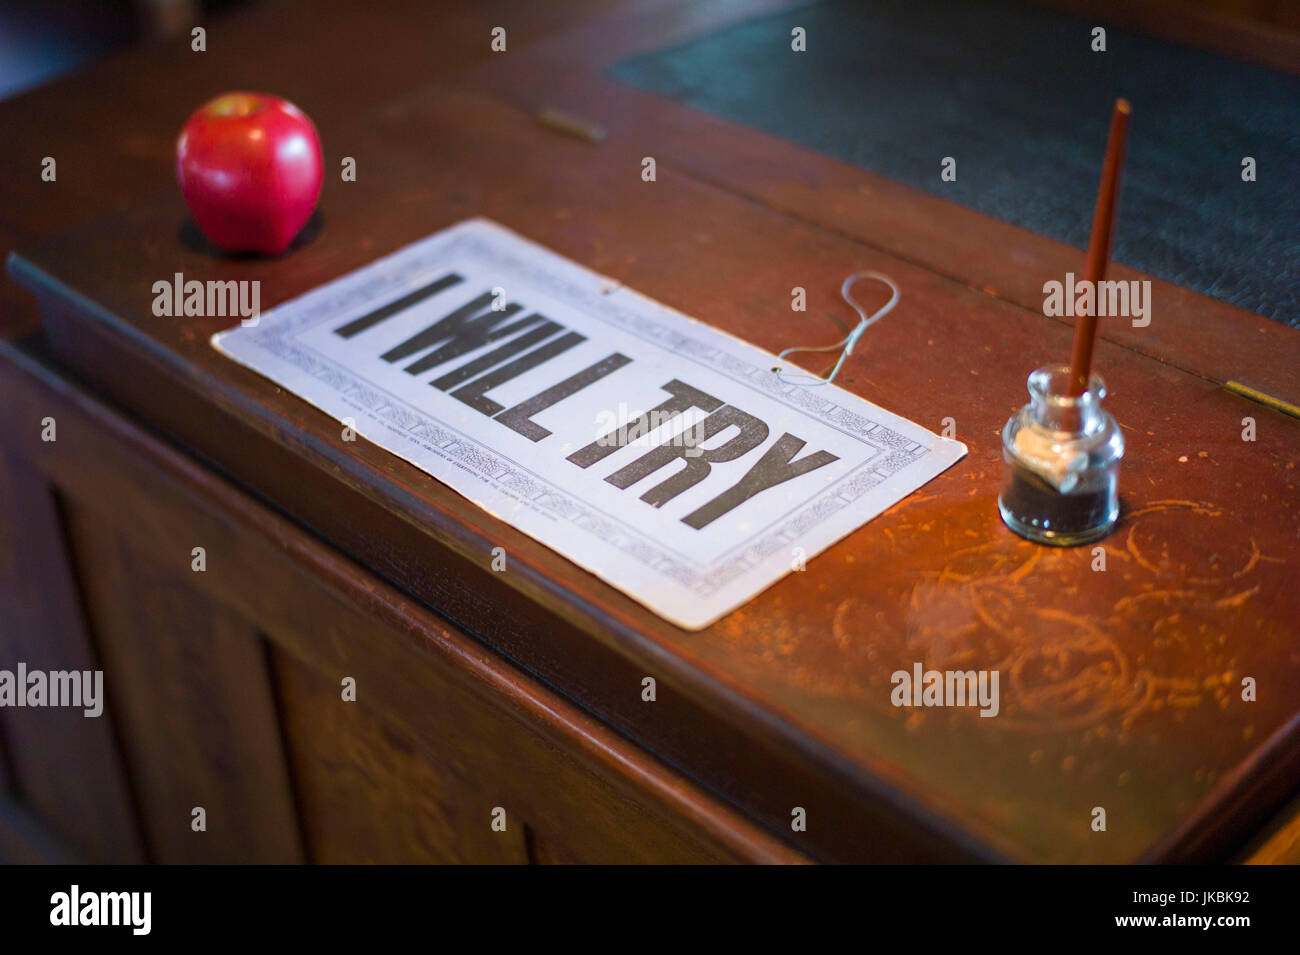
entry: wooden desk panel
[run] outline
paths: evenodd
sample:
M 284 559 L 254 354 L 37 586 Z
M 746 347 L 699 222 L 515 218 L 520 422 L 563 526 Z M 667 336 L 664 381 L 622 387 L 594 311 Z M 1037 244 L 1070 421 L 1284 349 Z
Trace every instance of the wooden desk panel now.
M 221 554 L 214 541 L 178 535 L 164 552 L 152 553 L 141 542 L 128 498 L 102 495 L 92 502 L 66 485 L 56 485 L 64 502 L 64 523 L 71 559 L 82 585 L 80 604 L 92 630 L 110 708 L 119 727 L 148 859 L 160 863 L 295 863 L 303 860 L 291 783 L 286 769 L 266 652 L 257 626 L 205 592 L 206 573 L 193 572 L 191 550 L 196 544 L 212 550 L 213 572 L 220 573 Z M 205 830 L 193 830 L 195 806 L 203 809 Z M 100 466 L 92 475 L 104 490 L 112 485 Z M 52 784 L 67 786 L 64 774 L 50 772 Z M 51 755 L 62 763 L 66 753 L 54 748 Z M 47 816 L 60 825 L 66 816 Z M 25 719 L 16 713 L 10 724 Z
M 62 819 L 64 848 L 71 855 L 132 863 L 144 860 L 129 785 L 114 753 L 117 728 L 112 713 L 92 720 L 75 709 L 0 710 L 7 761 L 13 776 L 9 787 L 12 799 L 35 818 Z M 61 501 L 46 479 L 10 447 L 0 443 L 0 575 L 0 667 L 11 670 L 21 660 L 32 670 L 88 670 L 97 666 L 96 654 L 80 603 L 78 580 L 66 549 Z
M 463 633 L 214 474 L 126 421 L 24 353 L 0 345 L 0 384 L 12 414 L 0 422 L 0 449 L 24 461 L 65 507 L 63 531 L 84 587 L 69 609 L 85 613 L 109 697 L 107 717 L 125 730 L 122 758 L 110 739 L 81 733 L 71 741 L 47 734 L 44 766 L 19 765 L 18 793 L 74 789 L 91 802 L 113 794 L 103 781 L 84 774 L 72 788 L 69 768 L 104 759 L 127 777 L 138 806 L 119 820 L 98 812 L 83 819 L 58 806 L 0 800 L 0 854 L 10 861 L 78 856 L 92 862 L 119 862 L 134 857 L 166 862 L 257 861 L 454 862 L 553 861 L 555 856 L 586 862 L 801 862 L 801 856 Z M 30 425 L 48 415 L 57 419 L 58 441 L 46 444 Z M 33 712 L 4 710 L 6 739 Z M 193 805 L 207 809 L 207 832 L 188 829 Z M 341 701 L 342 676 L 357 680 L 357 703 Z M 191 547 L 206 547 L 207 571 L 191 571 Z M 507 809 L 506 832 L 490 830 L 495 806 Z M 32 631 L 33 640 L 58 635 L 55 620 Z M 12 659 L 11 634 L 4 634 L 3 653 Z M 3 528 L 15 527 L 7 508 Z

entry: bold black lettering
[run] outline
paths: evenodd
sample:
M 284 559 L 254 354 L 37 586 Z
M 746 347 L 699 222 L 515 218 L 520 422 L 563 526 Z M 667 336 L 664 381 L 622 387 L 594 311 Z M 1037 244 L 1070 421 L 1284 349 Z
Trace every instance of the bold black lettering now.
M 693 407 L 712 412 L 722 406 L 723 402 L 675 379 L 661 387 L 674 396 L 624 427 L 616 429 L 568 456 L 567 460 L 583 468 L 588 467 L 666 423 Z
M 532 416 L 550 407 L 629 363 L 631 359 L 619 353 L 614 353 L 597 363 L 496 416 L 495 420 L 536 442 L 553 433 L 530 420 Z
M 711 470 L 711 464 L 731 461 L 746 453 L 766 440 L 769 430 L 765 422 L 728 404 L 708 416 L 699 424 L 704 436 L 692 444 L 662 445 L 606 478 L 607 482 L 623 490 L 679 458 L 685 461 L 687 466 L 640 497 L 657 508 L 707 477 Z M 740 429 L 739 433 L 717 448 L 705 451 L 697 446 L 733 424 Z M 688 451 L 699 452 L 694 456 L 688 455 Z
M 494 298 L 491 291 L 477 297 L 383 354 L 381 358 L 391 363 L 451 339 L 435 353 L 434 361 L 416 363 L 426 368 L 452 359 L 481 346 L 492 340 L 517 331 L 543 320 L 542 316 L 535 315 L 498 329 L 501 323 L 522 309 L 521 305 L 510 303 L 501 311 L 491 311 L 490 305 Z
M 684 518 L 683 522 L 696 529 L 702 528 L 764 490 L 773 487 L 838 460 L 838 456 L 825 451 L 819 451 L 805 456 L 797 461 L 791 459 L 803 448 L 806 442 L 786 432 L 762 457 L 739 482 Z
M 585 341 L 587 337 L 574 332 L 570 332 L 451 392 L 452 396 L 489 417 L 495 416 L 503 409 L 502 405 L 484 396 L 486 392 L 528 371 Z
M 388 318 L 417 304 L 427 298 L 463 281 L 460 275 L 453 273 L 449 274 L 388 304 L 335 329 L 335 333 L 345 338 L 350 338 Z
M 470 379 L 507 359 L 538 344 L 563 328 L 557 322 L 547 321 L 532 330 L 509 341 L 488 353 L 464 364 L 430 383 L 434 387 L 444 391 Z M 417 366 L 429 361 L 434 356 L 427 357 L 405 369 L 409 372 L 415 371 Z

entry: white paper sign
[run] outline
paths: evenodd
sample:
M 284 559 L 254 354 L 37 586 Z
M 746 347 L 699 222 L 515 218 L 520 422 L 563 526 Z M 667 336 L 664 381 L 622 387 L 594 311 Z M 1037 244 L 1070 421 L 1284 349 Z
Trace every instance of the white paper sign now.
M 966 449 L 836 387 L 792 387 L 774 375 L 775 357 L 604 278 L 485 219 L 462 222 L 263 314 L 258 324 L 215 335 L 214 346 L 387 449 L 682 627 L 702 629 L 960 460 Z

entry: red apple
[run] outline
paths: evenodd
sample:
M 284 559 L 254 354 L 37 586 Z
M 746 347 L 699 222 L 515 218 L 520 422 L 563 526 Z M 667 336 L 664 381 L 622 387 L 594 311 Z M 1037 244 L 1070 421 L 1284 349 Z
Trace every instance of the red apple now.
M 320 194 L 323 177 L 323 160 L 319 139 L 312 121 L 292 103 L 277 97 L 253 92 L 230 92 L 219 96 L 202 106 L 186 122 L 177 141 L 177 173 L 184 198 L 199 228 L 217 246 L 229 252 L 254 252 L 274 255 L 284 252 L 311 216 Z

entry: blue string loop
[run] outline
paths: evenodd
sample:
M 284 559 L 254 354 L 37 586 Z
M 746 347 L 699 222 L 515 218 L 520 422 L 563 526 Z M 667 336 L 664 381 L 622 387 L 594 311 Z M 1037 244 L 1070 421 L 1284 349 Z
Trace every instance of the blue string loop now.
M 860 317 L 860 322 L 844 339 L 831 345 L 820 347 L 794 347 L 783 350 L 777 357 L 782 360 L 788 355 L 800 352 L 825 352 L 843 349 L 834 367 L 826 378 L 798 372 L 788 378 L 780 365 L 773 369 L 781 381 L 787 384 L 799 386 L 818 386 L 832 383 L 865 330 L 893 309 L 899 301 L 900 295 L 899 289 L 891 278 L 877 271 L 865 270 L 848 275 L 842 286 L 841 295 Z M 850 295 L 850 289 L 859 278 L 870 278 L 882 282 L 891 288 L 892 296 L 886 304 L 870 316 L 866 315 L 863 309 Z

